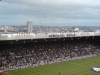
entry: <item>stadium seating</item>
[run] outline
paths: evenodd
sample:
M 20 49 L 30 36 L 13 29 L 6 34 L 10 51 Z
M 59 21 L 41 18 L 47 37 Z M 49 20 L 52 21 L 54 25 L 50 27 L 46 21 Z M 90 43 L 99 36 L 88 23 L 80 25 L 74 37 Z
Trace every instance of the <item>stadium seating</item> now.
M 100 44 L 99 42 L 91 41 L 72 41 L 67 42 L 61 41 L 63 42 L 53 42 L 47 43 L 49 42 L 44 43 L 40 42 L 41 43 L 32 43 L 16 44 L 10 44 L 2 46 L 0 46 L 0 69 L 3 70 L 1 69 L 9 70 L 9 69 L 11 70 L 24 68 L 29 67 L 36 66 L 53 63 L 55 62 L 59 62 L 72 59 L 76 57 L 77 59 L 81 57 L 84 57 L 90 55 L 96 55 L 100 54 L 99 46 Z

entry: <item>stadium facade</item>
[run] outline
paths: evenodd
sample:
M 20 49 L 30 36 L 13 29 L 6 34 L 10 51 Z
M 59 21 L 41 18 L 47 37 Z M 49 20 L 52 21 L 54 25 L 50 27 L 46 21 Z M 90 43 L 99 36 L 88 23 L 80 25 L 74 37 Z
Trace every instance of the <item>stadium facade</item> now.
M 32 33 L 23 33 L 19 34 L 21 33 L 17 34 L 0 34 L 0 39 L 1 41 L 6 40 L 18 40 L 31 39 L 44 39 L 57 38 L 68 38 L 81 37 L 92 37 L 99 36 L 100 34 L 100 32 L 73 32 L 69 33 L 36 33 L 38 34 Z
M 100 33 L 98 32 L 74 32 L 72 33 L 44 33 L 40 34 L 30 33 L 26 34 L 28 33 L 18 34 L 1 34 L 0 37 L 0 41 L 1 43 L 0 44 L 12 44 L 16 43 L 14 44 L 19 43 L 32 43 L 36 42 L 34 43 L 43 42 L 40 44 L 43 44 L 45 42 L 51 42 L 51 41 L 55 42 L 59 42 L 60 43 L 59 41 L 68 41 L 73 40 L 71 41 L 78 40 L 76 41 L 80 40 L 78 41 L 82 40 L 86 40 L 85 41 L 87 40 L 90 41 L 88 40 L 92 41 L 96 41 L 100 40 Z M 91 55 L 90 55 L 86 57 L 91 57 Z M 78 58 L 73 58 L 76 59 L 80 59 Z M 37 66 L 38 66 L 38 64 L 34 65 Z M 22 68 L 26 68 L 27 67 L 22 67 Z M 63 61 L 67 61 L 65 60 L 67 59 L 63 60 Z M 9 70 L 13 70 L 15 69 L 11 69 Z M 19 68 L 18 66 L 17 69 Z M 95 56 L 94 54 L 93 56 Z M 73 60 L 72 58 L 71 60 Z M 26 66 L 28 67 L 30 66 Z

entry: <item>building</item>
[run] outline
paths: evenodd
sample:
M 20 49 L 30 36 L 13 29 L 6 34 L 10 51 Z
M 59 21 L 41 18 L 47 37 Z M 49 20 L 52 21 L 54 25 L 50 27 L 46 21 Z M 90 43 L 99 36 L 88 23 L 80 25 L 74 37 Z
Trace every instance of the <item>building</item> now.
M 78 28 L 75 28 L 74 31 L 77 32 L 81 29 Z
M 27 33 L 32 33 L 33 28 L 32 24 L 33 23 L 28 21 L 27 24 Z
M 9 26 L 4 26 L 4 33 L 7 33 L 8 27 Z

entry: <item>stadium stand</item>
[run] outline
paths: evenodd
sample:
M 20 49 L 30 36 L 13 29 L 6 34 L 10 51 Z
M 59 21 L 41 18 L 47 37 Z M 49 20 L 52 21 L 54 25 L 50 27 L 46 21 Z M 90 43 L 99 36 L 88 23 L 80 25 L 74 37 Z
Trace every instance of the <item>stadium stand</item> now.
M 100 37 L 95 37 L 95 39 L 87 39 L 86 37 L 84 38 L 75 38 L 74 40 L 74 38 L 70 40 L 65 39 L 67 38 L 55 39 L 57 40 L 53 39 L 47 39 L 35 40 L 33 43 L 32 40 L 30 42 L 26 40 L 12 41 L 14 42 L 10 41 L 0 41 L 4 43 L 0 44 L 0 69 L 2 70 L 6 70 L 4 71 L 19 69 L 29 67 L 37 66 L 47 64 L 51 64 L 53 63 L 65 61 L 77 59 L 84 58 L 92 56 L 99 55 L 100 53 L 100 40 L 99 42 L 97 38 L 98 38 Z

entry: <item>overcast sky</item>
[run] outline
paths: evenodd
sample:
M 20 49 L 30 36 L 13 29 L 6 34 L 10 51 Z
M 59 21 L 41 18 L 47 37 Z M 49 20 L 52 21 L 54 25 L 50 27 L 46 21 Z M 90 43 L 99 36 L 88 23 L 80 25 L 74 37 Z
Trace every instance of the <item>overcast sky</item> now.
M 47 26 L 45 25 L 60 26 L 88 26 L 86 25 L 91 26 L 96 26 L 94 25 L 99 26 L 100 24 L 100 0 L 3 0 L 1 1 L 0 2 L 0 25 L 26 25 L 27 20 L 28 21 L 32 21 L 33 23 L 33 25 L 43 25 Z M 41 24 L 40 23 L 40 19 L 41 20 Z

